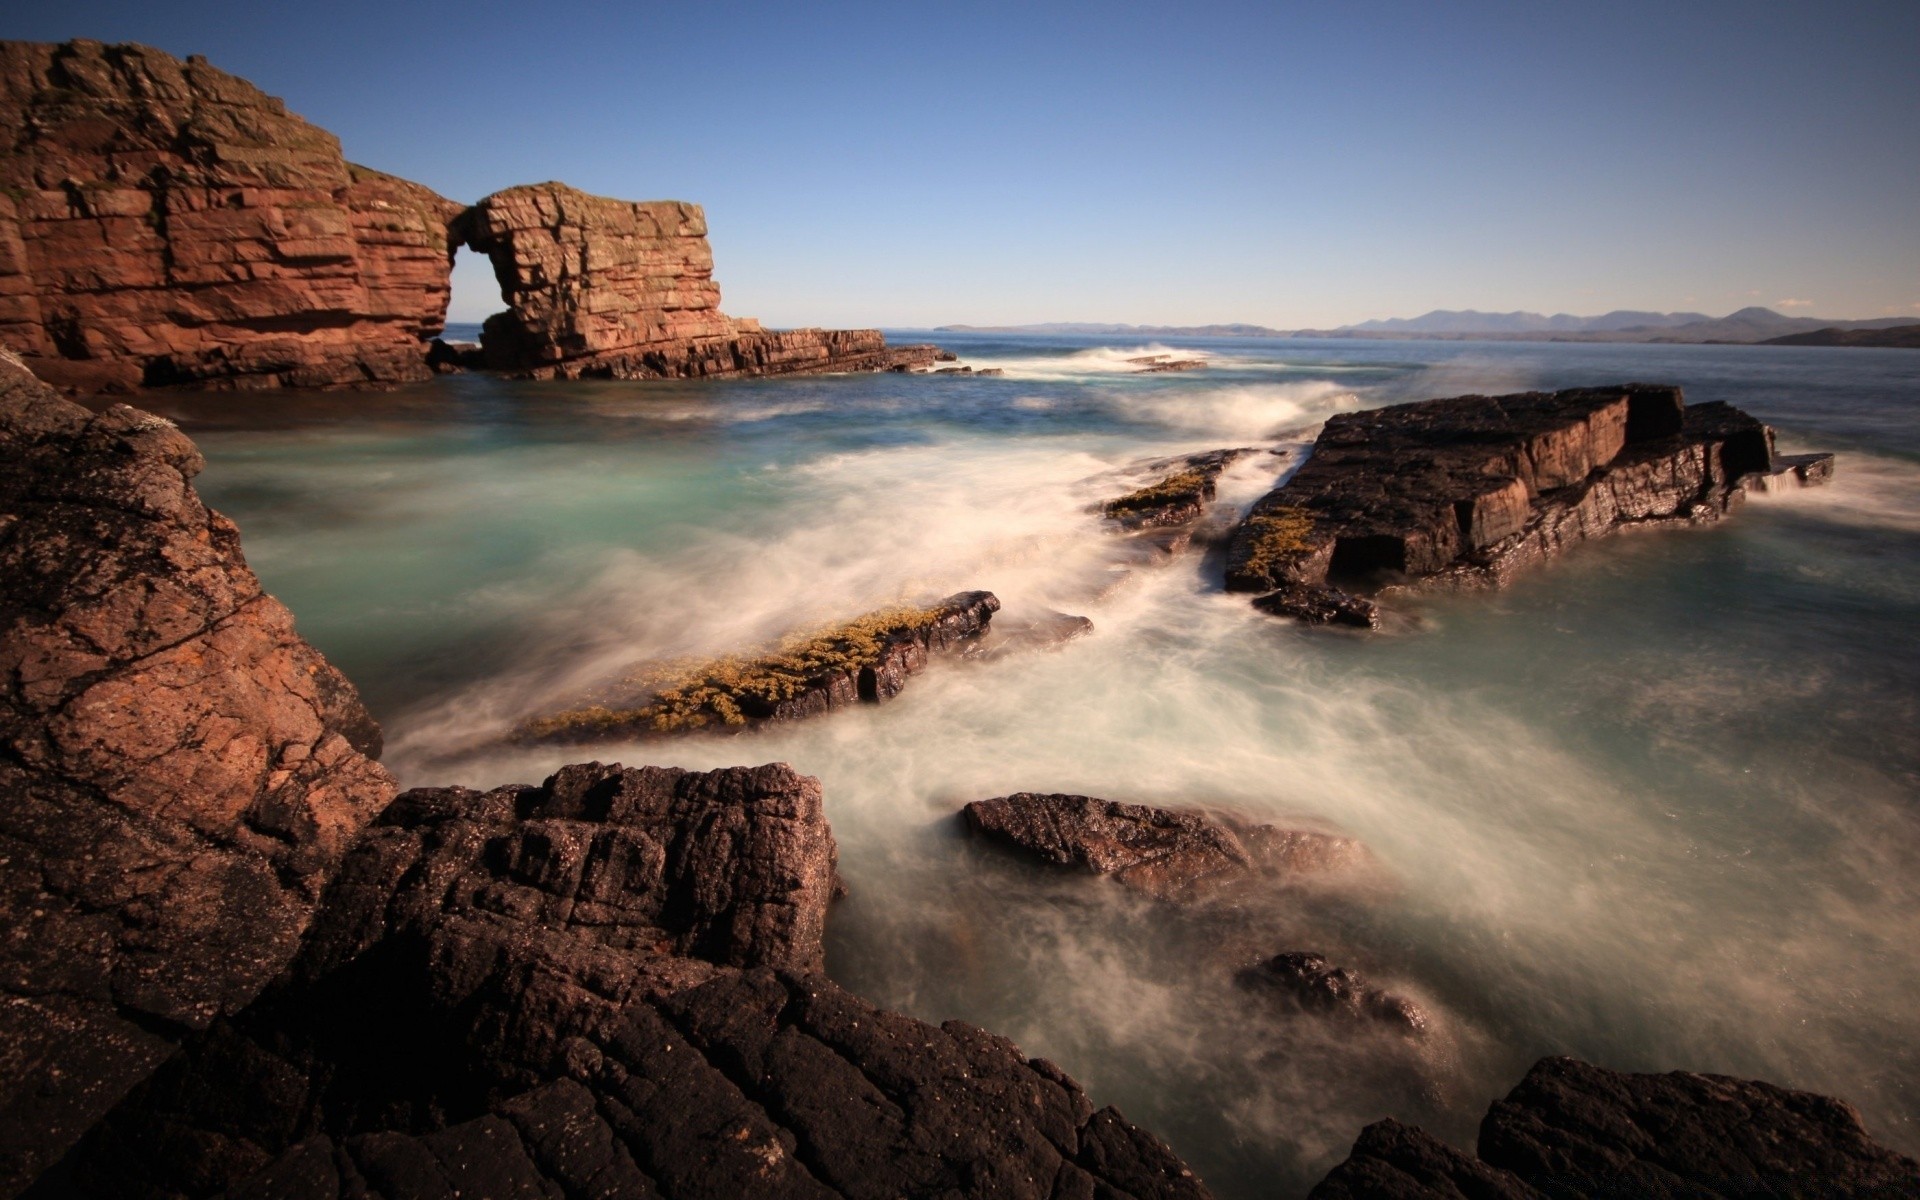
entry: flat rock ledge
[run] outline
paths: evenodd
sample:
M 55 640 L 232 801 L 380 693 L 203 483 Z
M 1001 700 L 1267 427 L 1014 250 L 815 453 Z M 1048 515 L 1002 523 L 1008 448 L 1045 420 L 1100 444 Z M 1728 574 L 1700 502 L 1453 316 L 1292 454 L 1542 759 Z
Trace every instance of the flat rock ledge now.
M 1310 1193 L 1310 1200 L 1538 1200 L 1580 1197 L 1666 1197 L 1705 1200 L 1791 1196 L 1888 1200 L 1920 1195 L 1920 1163 L 1872 1142 L 1855 1111 L 1838 1099 L 1725 1076 L 1693 1073 L 1629 1074 L 1607 1070 L 1568 1057 L 1541 1060 L 1508 1096 L 1494 1104 L 1480 1127 L 1477 1158 L 1398 1121 L 1384 1120 L 1363 1130 L 1350 1156 Z
M 639 678 L 633 700 L 576 707 L 526 722 L 513 735 L 522 741 L 572 743 L 673 734 L 799 719 L 862 703 L 881 703 L 894 697 L 934 656 L 968 647 L 987 632 L 1000 601 L 989 591 L 960 592 L 928 607 L 900 606 L 870 613 L 856 620 L 792 636 L 770 652 L 667 667 Z
M 966 804 L 961 816 L 972 832 L 1047 863 L 1111 877 L 1124 886 L 1156 899 L 1180 902 L 1196 900 L 1220 888 L 1266 876 L 1333 869 L 1358 862 L 1365 852 L 1354 840 L 1321 833 L 1291 830 L 1198 811 L 1150 807 L 1076 795 L 1021 793 Z
M 1193 454 L 1147 464 L 1148 468 L 1161 476 L 1149 484 L 1100 504 L 1102 515 L 1127 531 L 1184 525 L 1198 519 L 1215 495 L 1218 477 L 1237 460 L 1261 452 L 1253 448 L 1232 448 Z
M 1772 429 L 1722 402 L 1687 407 L 1677 387 L 1631 384 L 1614 387 L 1432 400 L 1330 417 L 1306 463 L 1286 483 L 1258 501 L 1230 539 L 1226 578 L 1229 590 L 1258 593 L 1257 608 L 1314 623 L 1377 626 L 1376 593 L 1388 585 L 1499 586 L 1521 569 L 1546 561 L 1572 544 L 1629 527 L 1710 522 L 1724 515 L 1755 488 L 1824 482 L 1832 473 L 1831 455 L 1814 455 L 1775 466 Z
M 67 1196 L 171 1195 L 300 1200 L 467 1195 L 513 1200 L 571 1196 L 656 1198 L 973 1196 L 1203 1198 L 1209 1193 L 1163 1143 L 1089 1100 L 1057 1067 L 961 1021 L 932 1026 L 864 1003 L 817 973 L 836 857 L 817 782 L 782 764 L 703 772 L 582 763 L 534 787 L 420 789 L 402 794 L 348 859 L 297 961 L 258 1002 L 197 1038 L 90 1136 L 62 1167 Z

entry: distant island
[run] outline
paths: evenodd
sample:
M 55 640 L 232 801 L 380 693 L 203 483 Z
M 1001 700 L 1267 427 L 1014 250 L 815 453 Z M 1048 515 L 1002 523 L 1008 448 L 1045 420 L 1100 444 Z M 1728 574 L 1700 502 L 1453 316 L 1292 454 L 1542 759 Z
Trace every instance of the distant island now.
M 944 325 L 935 332 L 1200 337 L 1333 338 L 1383 340 L 1483 340 L 1660 343 L 1802 344 L 1807 345 L 1913 346 L 1917 327 L 1905 317 L 1849 320 L 1789 316 L 1755 305 L 1718 318 L 1692 312 L 1663 313 L 1619 310 L 1596 316 L 1523 312 L 1491 313 L 1472 310 L 1436 310 L 1418 317 L 1378 319 L 1330 329 L 1281 330 L 1253 324 L 1221 324 L 1190 326 L 1081 323 L 1070 322 L 1004 326 Z

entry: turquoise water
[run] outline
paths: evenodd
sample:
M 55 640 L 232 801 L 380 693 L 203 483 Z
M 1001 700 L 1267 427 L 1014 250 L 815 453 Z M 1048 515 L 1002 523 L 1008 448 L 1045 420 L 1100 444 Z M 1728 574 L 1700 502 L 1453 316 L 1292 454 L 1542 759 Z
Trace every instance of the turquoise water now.
M 1571 1053 L 1617 1068 L 1719 1070 L 1845 1096 L 1888 1144 L 1920 1151 L 1920 687 L 1920 353 L 1757 347 L 998 338 L 941 336 L 970 366 L 1002 366 L 1005 378 L 875 376 L 714 384 L 514 383 L 467 375 L 388 395 L 177 397 L 153 406 L 181 421 L 207 454 L 204 495 L 240 523 L 251 563 L 311 639 L 355 680 L 388 733 L 387 761 L 407 784 L 532 782 L 581 752 L 501 747 L 504 727 L 646 660 L 727 650 L 880 605 L 982 586 L 1001 595 L 1005 619 L 1052 609 L 1091 616 L 1097 632 L 1056 652 L 936 665 L 889 705 L 739 737 L 597 748 L 600 759 L 703 767 L 783 759 L 823 780 L 851 894 L 832 918 L 829 971 L 866 996 L 932 1020 L 961 1016 L 1016 1039 L 1174 1143 L 1223 1197 L 1303 1193 L 1371 1119 L 1397 1114 L 1469 1146 L 1479 1116 L 1540 1054 Z M 1355 637 L 1278 623 L 1219 591 L 1218 566 L 1199 553 L 1156 563 L 1105 532 L 1087 506 L 1134 484 L 1143 457 L 1240 444 L 1284 450 L 1240 463 L 1222 484 L 1221 520 L 1270 486 L 1330 411 L 1428 396 L 1634 380 L 1683 383 L 1691 401 L 1728 399 L 1778 426 L 1784 448 L 1838 450 L 1841 476 L 1831 488 L 1755 500 L 1727 524 L 1590 545 L 1499 594 L 1404 600 L 1388 633 Z M 967 843 L 952 816 L 964 802 L 1022 789 L 1218 806 L 1359 837 L 1370 865 L 1218 913 L 1169 914 L 1096 880 L 1048 877 Z M 1284 949 L 1318 950 L 1429 1006 L 1438 1032 L 1417 1044 L 1267 1012 L 1228 983 L 1235 966 Z M 1124 358 L 1180 347 L 1210 356 L 1203 372 L 1136 377 Z

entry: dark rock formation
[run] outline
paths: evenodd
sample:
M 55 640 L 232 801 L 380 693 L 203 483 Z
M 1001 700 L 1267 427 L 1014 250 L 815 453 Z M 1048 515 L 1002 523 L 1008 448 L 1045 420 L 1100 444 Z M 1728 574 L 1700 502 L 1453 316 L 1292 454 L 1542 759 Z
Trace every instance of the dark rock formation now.
M 776 650 L 751 658 L 730 657 L 641 679 L 632 698 L 571 709 L 527 722 L 516 735 L 528 740 L 568 743 L 685 732 L 808 717 L 861 702 L 885 702 L 901 692 L 907 678 L 923 669 L 934 655 L 962 648 L 983 635 L 1000 604 L 991 592 L 958 593 L 930 607 L 901 606 L 872 613 L 846 623 L 789 637 Z
M 1678 388 L 1627 384 L 1614 388 L 1436 400 L 1333 416 L 1327 423 L 1308 461 L 1288 482 L 1257 502 L 1229 544 L 1227 587 L 1266 594 L 1262 607 L 1312 620 L 1371 623 L 1363 592 L 1396 583 L 1501 584 L 1521 568 L 1550 559 L 1568 545 L 1628 526 L 1716 520 L 1743 497 L 1742 478 L 1772 468 L 1772 430 L 1724 403 L 1685 407 Z
M 203 462 L 191 442 L 167 422 L 121 405 L 96 415 L 60 398 L 0 350 L 0 821 L 0 1195 L 12 1194 L 170 1052 L 179 1037 L 245 1005 L 293 956 L 317 899 L 359 831 L 393 797 L 392 779 L 373 761 L 381 736 L 348 682 L 294 632 L 289 612 L 262 591 L 243 559 L 234 525 L 202 505 L 190 484 Z
M 1173 810 L 1072 795 L 1021 793 L 967 804 L 962 816 L 973 832 L 1058 866 L 1068 866 L 1115 878 L 1121 884 L 1159 899 L 1181 901 L 1197 898 L 1218 887 L 1259 875 L 1328 869 L 1354 862 L 1362 854 L 1357 842 L 1320 833 L 1293 831 L 1190 810 Z
M 1437 1200 L 1441 1197 L 1742 1197 L 1778 1196 L 1887 1197 L 1920 1195 L 1920 1164 L 1872 1142 L 1853 1109 L 1837 1099 L 1724 1076 L 1678 1072 L 1647 1076 L 1613 1072 L 1565 1057 L 1540 1061 L 1514 1091 L 1493 1105 L 1479 1131 L 1478 1162 L 1415 1129 L 1386 1121 L 1364 1130 L 1350 1157 L 1313 1191 L 1314 1200 L 1374 1197 L 1390 1200 Z
M 1164 473 L 1155 482 L 1101 504 L 1103 515 L 1129 530 L 1180 525 L 1196 520 L 1215 495 L 1218 477 L 1234 462 L 1256 452 L 1252 447 L 1211 451 L 1152 463 L 1146 469 Z
M 598 197 L 554 182 L 509 188 L 480 200 L 466 220 L 468 242 L 491 259 L 509 310 L 487 319 L 482 338 L 487 366 L 536 378 L 686 378 L 923 368 L 939 353 L 933 346 L 887 347 L 879 331 L 763 331 L 755 321 L 732 319 L 721 313 L 703 211 L 696 205 L 673 201 L 636 203 Z
M 237 388 L 376 384 L 427 378 L 426 341 L 442 328 L 449 295 L 449 225 L 462 207 L 412 183 L 346 163 L 336 138 L 288 112 L 282 102 L 194 57 L 184 62 L 142 46 L 76 41 L 60 44 L 0 42 L 0 345 L 22 354 L 41 377 L 59 386 L 91 391 L 174 384 Z
M 1088 1099 L 1052 1064 L 1023 1058 L 1011 1043 L 956 1021 L 938 1028 L 867 1005 L 816 974 L 834 859 L 817 783 L 781 765 L 700 773 L 591 765 L 567 768 L 538 788 L 416 790 L 401 796 L 349 860 L 299 961 L 272 993 L 189 1048 L 82 1146 L 67 1166 L 73 1194 L 304 1197 L 468 1195 L 653 1197 L 1206 1196 L 1206 1192 L 1164 1145 Z
M 1358 1021 L 1373 1021 L 1409 1033 L 1422 1033 L 1431 1025 L 1427 1013 L 1413 1001 L 1377 988 L 1359 973 L 1345 967 L 1333 967 L 1323 955 L 1307 952 L 1284 952 L 1238 973 L 1235 982 L 1251 990 L 1285 996 L 1304 1011 Z
M 1743 477 L 1740 484 L 1749 491 L 1769 493 L 1825 484 L 1832 479 L 1835 465 L 1832 453 L 1810 453 L 1797 455 L 1774 455 L 1772 468 L 1768 471 L 1752 473 Z
M 1178 372 L 1207 368 L 1206 359 L 1178 359 L 1168 353 L 1131 358 L 1125 361 L 1140 368 L 1139 373 L 1155 373 Z

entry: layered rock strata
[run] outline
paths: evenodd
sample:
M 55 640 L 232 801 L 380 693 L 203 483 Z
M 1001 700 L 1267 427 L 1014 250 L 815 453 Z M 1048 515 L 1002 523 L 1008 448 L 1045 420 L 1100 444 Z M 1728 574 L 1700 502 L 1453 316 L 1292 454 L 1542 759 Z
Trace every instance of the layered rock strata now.
M 147 47 L 75 41 L 57 45 L 0 41 L 0 344 L 24 356 L 43 380 L 88 391 L 180 384 L 234 388 L 379 384 L 427 378 L 426 343 L 442 327 L 449 297 L 450 225 L 463 208 L 421 186 L 346 163 L 336 137 L 289 113 L 281 101 L 195 57 L 184 62 Z
M 361 828 L 393 798 L 393 781 L 373 760 L 381 736 L 348 682 L 295 633 L 289 612 L 263 592 L 243 559 L 235 526 L 200 503 L 191 482 L 203 463 L 191 442 L 167 422 L 121 405 L 96 414 L 59 398 L 10 355 L 0 351 L 0 822 L 0 1196 L 14 1193 L 170 1052 L 182 1036 L 242 1007 L 291 959 L 321 893 Z
M 817 974 L 835 854 L 817 783 L 780 764 L 697 773 L 593 764 L 567 768 L 538 787 L 421 790 L 403 794 L 350 858 L 300 959 L 275 991 L 198 1042 L 92 1136 L 68 1166 L 74 1194 L 329 1198 L 354 1196 L 887 1197 L 903 1195 L 1205 1197 L 1205 1189 L 1162 1143 L 1089 1100 L 1059 1069 L 963 1022 L 935 1027 L 867 1005 Z
M 569 709 L 527 722 L 515 734 L 523 740 L 569 743 L 679 733 L 805 718 L 860 703 L 879 703 L 891 699 L 936 655 L 964 648 L 984 636 L 1000 603 L 990 591 L 960 592 L 928 607 L 901 606 L 874 612 L 849 622 L 791 636 L 770 652 L 665 668 L 633 681 L 633 698 Z
M 1503 584 L 1519 569 L 1550 559 L 1571 544 L 1631 526 L 1713 521 L 1744 497 L 1743 481 L 1773 471 L 1772 430 L 1722 402 L 1686 407 L 1678 387 L 1627 385 L 1492 397 L 1469 395 L 1330 417 L 1308 461 L 1286 483 L 1257 502 L 1230 542 L 1226 580 L 1230 590 L 1261 593 L 1259 607 L 1310 621 L 1365 625 L 1377 624 L 1378 610 L 1368 594 L 1387 584 L 1415 582 L 1467 585 Z M 1826 478 L 1815 468 L 1796 476 L 1806 483 Z
M 1707 1200 L 1770 1196 L 1816 1196 L 1831 1199 L 1920 1195 L 1920 1164 L 1873 1142 L 1850 1106 L 1829 1097 L 1724 1076 L 1677 1072 L 1651 1076 L 1614 1072 L 1568 1058 L 1543 1059 L 1506 1098 L 1494 1104 L 1480 1127 L 1477 1159 L 1398 1121 L 1382 1121 L 1363 1130 L 1350 1156 L 1310 1193 L 1313 1200 L 1414 1200 L 1543 1200 L 1547 1197 L 1686 1197 Z
M 1124 886 L 1157 899 L 1183 901 L 1197 899 L 1221 887 L 1263 875 L 1282 876 L 1292 872 L 1325 870 L 1356 863 L 1363 854 L 1358 842 L 1322 833 L 1283 829 L 1223 815 L 1129 804 L 1078 795 L 1020 793 L 966 804 L 961 815 L 971 832 L 1054 866 L 1068 867 L 1111 877 Z
M 557 182 L 509 188 L 480 200 L 466 220 L 468 242 L 491 259 L 508 311 L 487 319 L 482 338 L 484 360 L 488 367 L 536 378 L 698 378 L 926 368 L 940 353 L 932 346 L 888 347 L 879 331 L 762 330 L 756 321 L 731 319 L 721 312 L 704 214 L 699 206 L 676 201 L 630 202 L 594 196 Z

